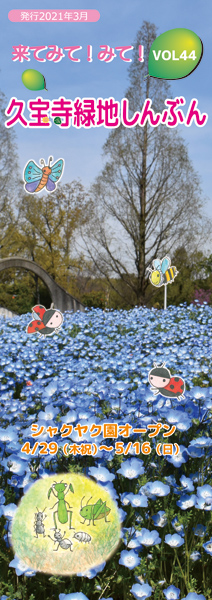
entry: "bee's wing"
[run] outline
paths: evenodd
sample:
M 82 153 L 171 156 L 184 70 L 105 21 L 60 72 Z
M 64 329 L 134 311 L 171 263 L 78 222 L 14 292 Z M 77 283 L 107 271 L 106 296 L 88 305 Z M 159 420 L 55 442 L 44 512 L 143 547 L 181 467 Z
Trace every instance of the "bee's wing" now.
M 161 266 L 162 273 L 165 273 L 168 268 L 170 267 L 171 263 L 171 259 L 167 256 L 163 258 Z
M 160 259 L 157 259 L 153 260 L 153 264 L 152 262 L 154 270 L 161 270 L 161 263 Z

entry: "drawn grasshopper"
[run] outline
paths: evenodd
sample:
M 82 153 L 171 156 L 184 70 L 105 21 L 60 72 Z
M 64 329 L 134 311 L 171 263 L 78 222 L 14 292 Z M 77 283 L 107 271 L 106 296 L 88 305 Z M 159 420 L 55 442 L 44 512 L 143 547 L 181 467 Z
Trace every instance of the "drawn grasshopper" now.
M 60 483 L 53 483 L 51 487 L 48 492 L 48 499 L 50 499 L 51 491 L 58 500 L 50 510 L 54 508 L 57 504 L 57 510 L 53 514 L 55 529 L 58 529 L 56 518 L 56 514 L 58 521 L 62 524 L 68 523 L 68 513 L 70 514 L 69 521 L 69 529 L 72 529 L 71 525 L 72 517 L 72 511 L 67 509 L 66 504 L 70 508 L 72 508 L 66 500 L 65 502 L 65 496 L 69 490 L 73 493 L 75 492 L 71 483 L 68 487 L 68 484 L 61 481 Z M 66 492 L 63 491 L 67 488 Z
M 81 507 L 80 514 L 84 519 L 84 524 L 86 520 L 90 520 L 89 521 L 88 525 L 90 525 L 90 522 L 93 521 L 93 525 L 95 525 L 94 521 L 97 520 L 104 518 L 106 523 L 107 522 L 108 522 L 106 517 L 109 513 L 112 510 L 106 506 L 106 500 L 104 503 L 100 498 L 94 505 L 88 504 L 92 497 L 88 500 L 86 505 L 87 506 L 82 507 L 82 502 L 85 496 L 81 499 Z

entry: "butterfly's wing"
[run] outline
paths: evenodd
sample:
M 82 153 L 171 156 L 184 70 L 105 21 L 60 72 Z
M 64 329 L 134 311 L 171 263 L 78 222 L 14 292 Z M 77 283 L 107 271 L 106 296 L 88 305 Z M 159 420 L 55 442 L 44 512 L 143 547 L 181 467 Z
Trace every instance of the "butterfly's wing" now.
M 27 183 L 40 180 L 42 177 L 42 171 L 40 167 L 33 161 L 31 159 L 26 166 L 24 173 L 24 178 Z
M 27 333 L 42 332 L 43 329 L 45 329 L 45 326 L 43 322 L 39 320 L 32 320 L 29 324 L 27 328 Z
M 164 274 L 169 267 L 170 267 L 171 263 L 171 261 L 169 257 L 167 256 L 163 258 L 161 266 L 162 273 Z
M 154 270 L 159 270 L 160 272 L 161 268 L 161 263 L 160 259 L 155 259 L 154 261 L 153 259 L 153 264 L 152 262 Z
M 46 188 L 49 192 L 55 191 L 54 190 L 56 187 L 55 183 L 50 179 L 50 178 L 49 176 L 47 181 Z
M 63 159 L 59 159 L 59 160 L 55 162 L 51 169 L 51 173 L 49 176 L 48 181 L 50 178 L 51 182 L 57 182 L 61 178 L 63 171 L 64 165 L 64 161 Z
M 42 321 L 44 313 L 46 312 L 46 308 L 42 305 L 35 305 L 32 310 L 41 320 Z
M 31 193 L 33 193 L 36 189 L 37 188 L 42 177 L 42 171 L 38 165 L 33 161 L 31 160 L 26 166 L 24 173 L 24 178 L 26 182 L 25 186 L 25 190 Z

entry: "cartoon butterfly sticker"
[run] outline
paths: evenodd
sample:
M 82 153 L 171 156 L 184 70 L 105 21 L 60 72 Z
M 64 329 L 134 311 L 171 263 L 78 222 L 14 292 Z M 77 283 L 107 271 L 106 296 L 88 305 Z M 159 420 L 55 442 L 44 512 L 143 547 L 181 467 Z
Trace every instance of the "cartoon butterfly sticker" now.
M 52 335 L 56 331 L 58 331 L 63 321 L 63 315 L 59 310 L 51 308 L 46 310 L 45 307 L 41 305 L 37 305 L 33 307 L 32 312 L 34 313 L 34 317 L 38 316 L 40 319 L 35 319 L 31 321 L 27 327 L 27 333 L 31 334 L 37 332 L 42 336 L 47 336 Z
M 50 164 L 54 158 L 49 156 L 49 162 L 46 166 L 44 159 L 40 159 L 40 164 L 45 166 L 41 168 L 32 160 L 29 161 L 26 166 L 24 171 L 25 189 L 28 193 L 39 193 L 46 186 L 47 191 L 51 193 L 56 189 L 56 184 L 60 179 L 62 175 L 64 166 L 64 160 L 62 159 L 57 160 L 51 167 Z

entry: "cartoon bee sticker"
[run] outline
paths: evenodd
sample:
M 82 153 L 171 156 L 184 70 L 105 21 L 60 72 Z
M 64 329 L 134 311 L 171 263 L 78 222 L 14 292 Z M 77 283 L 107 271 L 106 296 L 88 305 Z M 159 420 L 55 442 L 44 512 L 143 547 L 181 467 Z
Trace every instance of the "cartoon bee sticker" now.
M 60 179 L 62 175 L 64 166 L 64 160 L 62 159 L 57 160 L 51 167 L 50 164 L 54 158 L 49 156 L 49 162 L 46 166 L 44 159 L 40 159 L 40 164 L 45 166 L 41 168 L 32 160 L 29 161 L 26 166 L 24 171 L 25 189 L 29 194 L 38 193 L 45 187 L 49 193 L 53 192 L 56 188 L 56 184 Z
M 175 277 L 177 276 L 178 272 L 175 266 L 171 266 L 171 259 L 167 256 L 165 256 L 162 260 L 162 261 L 159 259 L 155 259 L 152 264 L 153 265 L 153 269 L 152 270 L 149 266 L 147 270 L 151 272 L 149 277 L 150 281 L 154 286 L 159 287 L 173 282 Z
M 154 363 L 154 367 L 149 373 L 148 379 L 151 385 L 151 390 L 156 397 L 159 393 L 163 396 L 169 398 L 177 398 L 179 401 L 185 398 L 183 394 L 185 390 L 185 382 L 181 377 L 177 376 L 172 377 L 168 369 L 165 367 L 165 362 L 160 366 Z
M 48 336 L 53 334 L 53 333 L 58 331 L 62 324 L 63 320 L 63 315 L 59 310 L 50 308 L 46 310 L 44 306 L 40 305 L 37 305 L 33 307 L 32 311 L 35 317 L 38 315 L 39 319 L 35 319 L 31 321 L 27 327 L 27 333 L 31 334 L 37 332 L 42 336 Z

